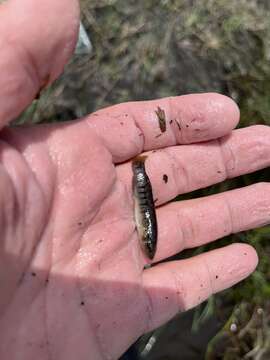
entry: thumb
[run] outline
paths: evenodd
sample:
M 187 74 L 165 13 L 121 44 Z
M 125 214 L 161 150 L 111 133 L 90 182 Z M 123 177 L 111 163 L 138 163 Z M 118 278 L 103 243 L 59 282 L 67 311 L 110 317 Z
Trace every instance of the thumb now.
M 40 89 L 53 81 L 59 76 L 72 53 L 76 43 L 79 24 L 79 4 L 77 0 L 48 0 L 44 1 L 28 0 L 10 0 L 0 5 L 0 47 L 1 51 L 0 66 L 0 128 L 20 114 L 23 109 L 31 103 Z

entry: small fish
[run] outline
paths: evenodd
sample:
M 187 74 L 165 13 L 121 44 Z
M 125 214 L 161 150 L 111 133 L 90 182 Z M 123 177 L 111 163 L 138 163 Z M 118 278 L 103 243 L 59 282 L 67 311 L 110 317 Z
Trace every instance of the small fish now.
M 159 124 L 160 129 L 162 133 L 166 131 L 166 120 L 165 111 L 159 107 L 158 107 L 156 111 L 155 111 L 158 118 Z
M 146 156 L 138 156 L 132 161 L 133 179 L 132 184 L 135 203 L 135 217 L 136 225 L 138 233 L 142 248 L 145 253 L 149 259 L 153 259 L 156 251 L 158 230 L 157 229 L 157 224 L 155 208 L 153 197 L 151 184 L 149 179 L 145 170 L 145 164 Z

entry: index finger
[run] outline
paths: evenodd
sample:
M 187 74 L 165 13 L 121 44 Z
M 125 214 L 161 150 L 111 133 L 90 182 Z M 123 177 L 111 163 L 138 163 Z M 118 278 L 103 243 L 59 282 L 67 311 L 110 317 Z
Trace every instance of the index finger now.
M 75 45 L 79 22 L 79 6 L 77 0 L 48 0 L 44 1 L 28 0 L 11 0 L 0 5 L 0 47 L 1 51 L 0 64 L 1 77 L 0 78 L 0 128 L 19 115 L 24 108 L 30 104 L 41 88 L 47 85 L 57 78 L 63 70 L 64 66 L 71 54 Z
M 225 96 L 213 93 L 208 93 L 204 94 L 194 94 L 149 101 L 124 103 L 100 110 L 95 113 L 88 116 L 86 120 L 90 128 L 94 130 L 103 141 L 112 154 L 115 162 L 123 162 L 139 154 L 144 151 L 167 147 L 179 144 L 188 144 L 211 140 L 221 137 L 229 133 L 238 124 L 239 118 L 239 110 L 234 101 Z

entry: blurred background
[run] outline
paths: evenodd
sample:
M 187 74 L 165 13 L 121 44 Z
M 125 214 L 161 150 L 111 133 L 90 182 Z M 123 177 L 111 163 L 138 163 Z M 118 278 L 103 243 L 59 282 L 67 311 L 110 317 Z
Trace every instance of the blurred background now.
M 30 123 L 64 121 L 81 117 L 102 107 L 129 100 L 144 100 L 189 93 L 214 91 L 228 95 L 237 102 L 241 110 L 240 127 L 256 124 L 270 124 L 270 0 L 81 0 L 82 24 L 80 40 L 76 53 L 68 65 L 62 77 L 51 87 L 43 91 L 40 98 L 33 103 L 16 122 Z M 270 226 L 224 238 L 214 244 L 178 254 L 176 258 L 189 256 L 236 241 L 251 243 L 257 250 L 260 257 L 259 266 L 252 276 L 233 288 L 213 297 L 194 310 L 177 316 L 171 322 L 138 340 L 123 356 L 121 360 L 177 360 L 224 359 L 228 360 L 249 359 L 261 360 L 270 358 Z M 180 197 L 176 200 L 208 195 L 261 181 L 270 181 L 270 170 L 266 169 Z

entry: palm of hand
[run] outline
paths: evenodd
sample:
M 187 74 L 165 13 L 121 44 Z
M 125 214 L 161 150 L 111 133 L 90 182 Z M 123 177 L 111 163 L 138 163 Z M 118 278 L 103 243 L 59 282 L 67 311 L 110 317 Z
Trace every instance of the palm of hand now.
M 22 261 L 10 275 L 12 279 L 16 278 L 15 288 L 9 290 L 2 306 L 10 303 L 6 310 L 2 326 L 18 323 L 18 315 L 22 327 L 36 329 L 29 342 L 29 354 L 32 354 L 34 346 L 37 358 L 42 358 L 42 353 L 52 350 L 55 356 L 58 350 L 65 359 L 73 359 L 78 352 L 78 347 L 74 351 L 73 342 L 65 343 L 65 356 L 63 353 L 62 334 L 77 329 L 80 339 L 78 345 L 82 354 L 92 354 L 93 358 L 99 358 L 103 352 L 120 355 L 127 345 L 147 329 L 148 300 L 142 285 L 142 272 L 144 264 L 140 250 L 133 218 L 133 204 L 131 195 L 118 179 L 111 155 L 96 136 L 89 131 L 85 134 L 85 124 L 75 126 L 67 125 L 53 132 L 45 128 L 28 130 L 18 133 L 9 131 L 5 136 L 7 141 L 23 152 L 23 157 L 9 145 L 2 144 L 2 158 L 15 184 L 7 183 L 3 203 L 12 201 L 11 209 L 18 198 L 21 211 L 20 217 L 24 220 L 15 224 L 8 222 L 13 214 L 5 214 L 8 228 L 3 243 L 10 244 L 10 235 L 18 234 L 16 241 L 17 253 L 22 255 Z M 118 337 L 122 333 L 121 343 L 114 348 L 114 336 Z M 122 332 L 130 323 L 134 324 L 131 331 Z M 10 340 L 14 338 L 14 326 L 6 336 L 10 336 Z M 26 338 L 16 340 L 24 347 Z M 5 180 L 4 172 L 1 178 Z M 27 223 L 23 222 L 28 216 Z M 20 326 L 17 331 L 22 332 Z
M 2 243 L 5 250 L 2 254 L 1 265 L 7 286 L 3 293 L 7 295 L 1 299 L 1 330 L 3 334 L 0 352 L 11 359 L 10 348 L 14 345 L 15 355 L 23 352 L 23 359 L 53 357 L 60 359 L 87 358 L 90 353 L 93 359 L 116 358 L 141 334 L 158 326 L 171 317 L 178 311 L 192 307 L 207 298 L 210 294 L 230 285 L 247 275 L 256 263 L 256 255 L 249 246 L 232 246 L 179 262 L 170 262 L 144 271 L 147 260 L 141 251 L 134 222 L 130 163 L 115 166 L 112 159 L 122 154 L 112 154 L 105 145 L 107 137 L 97 136 L 94 119 L 59 125 L 7 130 L 3 132 L 1 147 L 1 181 L 3 190 L 1 194 L 2 226 L 5 230 Z M 228 221 L 226 212 L 222 213 L 220 225 L 218 212 L 212 227 L 208 219 L 203 225 L 210 226 L 205 237 L 203 228 L 197 230 L 188 220 L 187 225 L 178 218 L 179 208 L 183 219 L 192 219 L 200 225 L 202 215 L 223 204 L 225 194 L 207 199 L 162 206 L 158 212 L 158 219 L 160 232 L 158 250 L 154 261 L 164 259 L 182 249 L 210 241 L 218 235 Z M 160 159 L 165 154 L 162 150 L 159 154 L 150 153 L 149 167 L 154 188 L 161 204 L 174 195 L 175 183 L 169 190 L 173 192 L 168 196 L 168 187 L 158 186 L 155 171 L 160 175 L 160 169 L 153 165 L 155 156 Z M 196 151 L 202 159 L 205 145 L 182 146 L 181 154 Z M 263 187 L 249 188 L 250 206 L 256 201 Z M 243 227 L 255 226 L 253 216 L 245 220 Z M 265 215 L 260 213 L 256 220 L 256 225 L 265 222 Z M 178 232 L 179 225 L 183 233 L 192 229 L 192 233 L 181 238 Z M 128 133 L 139 130 L 128 121 Z M 227 201 L 232 202 L 235 197 L 232 192 Z M 102 127 L 103 112 L 97 124 Z M 165 160 L 161 167 L 169 169 Z M 228 232 L 241 230 L 227 228 Z M 231 272 L 224 272 L 228 265 Z M 177 152 L 178 146 L 171 150 Z M 209 143 L 212 152 L 214 147 Z M 258 162 L 257 167 L 264 165 Z
M 3 234 L 1 268 L 5 285 L 0 305 L 2 341 L 0 347 L 0 354 L 13 360 L 19 352 L 23 354 L 22 359 L 51 357 L 61 359 L 87 358 L 90 353 L 93 359 L 116 358 L 141 334 L 160 325 L 174 315 L 177 311 L 187 309 L 205 300 L 209 295 L 229 286 L 243 278 L 256 266 L 257 258 L 252 248 L 246 245 L 233 245 L 186 260 L 166 263 L 147 270 L 143 268 L 147 261 L 141 251 L 134 222 L 130 163 L 115 166 L 113 161 L 122 162 L 140 152 L 141 137 L 139 128 L 130 117 L 126 119 L 129 104 L 111 109 L 112 118 L 108 118 L 106 110 L 101 111 L 97 120 L 94 115 L 88 120 L 65 124 L 6 130 L 2 132 L 1 155 L 1 201 Z M 177 193 L 191 190 L 217 181 L 220 171 L 215 170 L 220 158 L 220 146 L 232 148 L 239 146 L 242 159 L 232 171 L 237 173 L 265 166 L 269 158 L 251 153 L 257 159 L 251 163 L 247 150 L 254 141 L 253 128 L 236 131 L 222 142 L 175 146 L 150 153 L 147 161 L 155 196 L 161 206 L 158 211 L 159 241 L 155 261 L 164 259 L 186 247 L 194 247 L 220 237 L 225 233 L 235 232 L 268 222 L 267 197 L 262 198 L 266 185 L 257 186 L 213 196 L 208 198 L 166 205 Z M 179 159 L 183 160 L 189 188 L 183 186 L 182 177 L 178 178 L 177 173 Z M 170 181 L 166 186 L 161 182 L 163 170 L 169 174 Z M 261 133 L 261 139 L 266 139 L 265 128 L 258 128 L 257 134 Z M 118 145 L 121 135 L 120 126 L 124 134 L 123 149 Z M 206 176 L 201 178 L 200 171 L 206 174 L 205 164 L 209 169 Z M 138 111 L 149 105 L 145 103 L 138 107 Z M 200 96 L 192 96 L 195 105 Z M 228 101 L 224 98 L 213 96 L 219 101 Z M 213 162 L 208 161 L 209 156 L 213 156 Z M 245 211 L 249 216 L 240 217 Z M 119 116 L 126 118 L 125 124 Z M 267 156 L 268 149 L 267 145 L 264 150 Z M 192 166 L 197 163 L 196 171 Z M 242 198 L 248 199 L 242 204 Z M 241 145 L 244 137 L 245 145 Z

